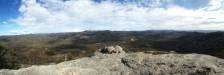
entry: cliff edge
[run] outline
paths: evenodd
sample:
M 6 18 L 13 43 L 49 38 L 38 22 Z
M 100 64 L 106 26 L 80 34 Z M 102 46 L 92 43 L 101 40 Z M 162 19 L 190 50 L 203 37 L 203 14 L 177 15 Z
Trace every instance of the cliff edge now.
M 224 60 L 222 59 L 207 55 L 197 54 L 177 54 L 173 53 L 161 54 L 156 54 L 139 52 L 135 53 L 125 53 L 121 47 L 119 46 L 110 46 L 97 50 L 99 51 L 96 51 L 94 56 L 82 58 L 75 60 L 63 62 L 59 64 L 53 65 L 33 66 L 28 68 L 24 68 L 17 70 L 0 70 L 0 75 L 224 75 Z

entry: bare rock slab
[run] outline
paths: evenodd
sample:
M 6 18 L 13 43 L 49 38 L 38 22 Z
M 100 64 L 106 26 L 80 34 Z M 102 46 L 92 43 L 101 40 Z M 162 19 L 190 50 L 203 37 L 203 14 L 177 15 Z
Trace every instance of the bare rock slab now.
M 197 54 L 151 54 L 139 52 L 137 53 L 125 53 L 121 47 L 119 46 L 110 46 L 98 50 L 95 54 L 95 56 L 82 58 L 75 60 L 63 62 L 59 64 L 53 65 L 33 66 L 28 68 L 24 68 L 17 70 L 0 70 L 0 75 L 224 75 L 224 60 L 222 59 L 207 55 Z

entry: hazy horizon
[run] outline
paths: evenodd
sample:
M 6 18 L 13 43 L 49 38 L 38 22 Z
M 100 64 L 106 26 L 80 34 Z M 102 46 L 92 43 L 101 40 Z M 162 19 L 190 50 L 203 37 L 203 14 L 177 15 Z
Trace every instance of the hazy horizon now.
M 73 31 L 69 32 L 51 32 L 45 33 L 47 32 L 40 33 L 31 33 L 17 34 L 4 34 L 0 35 L 0 37 L 3 36 L 10 36 L 25 35 L 33 35 L 34 34 L 34 35 L 38 34 L 36 35 L 41 34 L 56 34 L 71 33 L 77 33 L 89 31 L 95 32 L 100 31 L 110 31 L 114 32 L 112 31 L 119 32 L 127 32 L 125 31 L 130 32 L 136 32 L 134 31 L 138 32 L 151 31 L 159 31 L 157 32 L 162 31 L 167 31 L 182 32 L 194 32 L 205 33 L 220 32 L 224 32 L 224 30 L 128 30 L 124 31 L 116 30 L 83 30 L 85 31 L 81 31 L 71 32 Z
M 79 32 L 89 30 L 101 30 L 124 31 L 133 31 L 156 30 L 167 30 L 188 31 L 192 31 L 203 30 L 220 31 L 224 30 L 224 0 L 0 0 L 0 7 L 1 10 L 0 15 L 0 35 L 16 35 L 25 34 L 48 33 L 75 32 Z

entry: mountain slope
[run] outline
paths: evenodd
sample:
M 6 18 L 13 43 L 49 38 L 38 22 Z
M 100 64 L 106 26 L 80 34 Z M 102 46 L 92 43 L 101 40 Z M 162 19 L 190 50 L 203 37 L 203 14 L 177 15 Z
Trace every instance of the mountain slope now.
M 66 56 L 68 58 L 65 60 L 73 60 L 79 58 L 88 56 L 92 56 L 96 50 L 102 47 L 110 45 L 119 45 L 123 47 L 126 52 L 142 52 L 159 51 L 163 51 L 167 52 L 174 51 L 178 53 L 193 53 L 206 54 L 222 58 L 224 58 L 224 52 L 223 48 L 224 42 L 224 32 L 202 32 L 204 31 L 197 32 L 175 31 L 165 31 L 167 30 L 156 31 L 150 30 L 152 31 L 89 31 L 73 33 L 64 33 L 42 34 L 19 35 L 15 36 L 0 36 L 0 45 L 6 48 L 12 52 L 6 55 L 10 55 L 7 60 L 14 61 L 22 65 L 40 65 L 52 63 L 58 63 L 64 61 Z
M 158 47 L 156 47 L 162 49 L 167 50 L 172 50 L 182 53 L 196 53 L 207 54 L 219 57 L 224 58 L 223 54 L 224 50 L 223 51 L 224 47 L 224 33 L 222 32 L 214 32 L 212 33 L 196 33 L 188 35 L 182 36 L 173 40 L 166 41 L 162 41 L 159 43 L 157 43 Z
M 150 41 L 161 40 L 165 40 L 178 37 L 185 34 L 186 32 L 161 31 L 142 31 L 138 32 L 134 31 L 84 31 L 86 32 L 72 33 L 66 33 L 44 34 L 34 34 L 28 35 L 8 36 L 4 36 L 0 37 L 0 44 L 8 49 L 12 50 L 16 55 L 14 59 L 20 63 L 21 64 L 45 64 L 53 62 L 55 63 L 59 62 L 64 61 L 64 57 L 67 56 L 69 60 L 79 58 L 85 56 L 89 56 L 93 55 L 94 51 L 95 50 L 101 47 L 103 47 L 109 45 L 115 45 L 117 44 L 123 46 L 129 52 L 140 50 L 143 51 L 147 50 L 151 50 L 150 43 L 153 43 Z

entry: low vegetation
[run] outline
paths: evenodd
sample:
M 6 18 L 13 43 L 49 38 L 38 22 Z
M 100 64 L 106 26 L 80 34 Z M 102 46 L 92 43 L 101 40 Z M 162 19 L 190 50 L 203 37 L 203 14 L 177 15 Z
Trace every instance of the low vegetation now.
M 16 55 L 17 54 L 12 51 L 7 49 L 2 46 L 0 46 L 0 61 L 1 65 L 0 63 L 0 69 L 6 69 L 4 68 L 11 69 L 16 69 L 20 67 L 18 63 L 17 63 L 15 59 L 14 61 L 14 59 Z
M 1 36 L 0 39 L 1 51 L 1 55 L 0 59 L 2 64 L 1 64 L 0 68 L 11 68 L 26 67 L 30 65 L 34 65 L 58 63 L 64 61 L 69 60 L 76 59 L 81 57 L 92 56 L 95 51 L 96 50 L 105 46 L 114 45 L 119 45 L 123 47 L 126 52 L 137 52 L 141 51 L 145 52 L 152 51 L 166 51 L 164 52 L 174 51 L 180 53 L 194 53 L 207 54 L 222 58 L 224 58 L 224 32 L 201 33 L 197 32 L 172 31 L 84 31 L 86 32 L 70 33 L 65 33 L 43 34 L 17 35 L 18 36 Z

